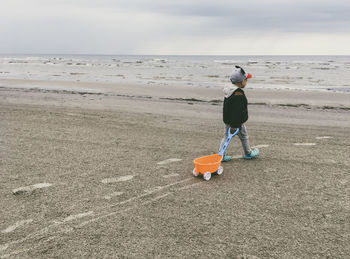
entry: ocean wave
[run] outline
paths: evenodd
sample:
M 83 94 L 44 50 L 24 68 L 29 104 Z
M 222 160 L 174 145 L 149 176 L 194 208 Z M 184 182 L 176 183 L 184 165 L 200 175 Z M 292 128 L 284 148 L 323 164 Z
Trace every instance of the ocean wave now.
M 237 61 L 235 60 L 214 60 L 214 63 L 219 63 L 227 65 L 233 65 L 237 63 Z
M 155 58 L 151 60 L 154 62 L 166 63 L 169 61 L 167 59 Z

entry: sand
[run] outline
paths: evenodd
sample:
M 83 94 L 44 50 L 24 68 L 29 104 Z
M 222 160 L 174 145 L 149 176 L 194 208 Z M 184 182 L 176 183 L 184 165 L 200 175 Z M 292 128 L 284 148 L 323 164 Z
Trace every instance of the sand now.
M 250 117 L 247 124 L 251 146 L 259 146 L 261 153 L 259 158 L 249 161 L 242 160 L 242 151 L 238 139 L 234 139 L 228 151 L 235 159 L 223 164 L 224 172 L 207 182 L 192 175 L 194 157 L 216 153 L 223 134 L 223 124 L 221 119 L 222 99 L 220 89 L 210 88 L 164 88 L 153 86 L 136 86 L 83 83 L 12 80 L 0 80 L 0 178 L 0 258 L 20 258 L 83 257 L 174 258 L 347 258 L 350 254 L 350 174 L 349 149 L 350 143 L 349 94 L 279 91 L 247 89 Z M 32 188 L 44 184 L 46 188 Z M 15 194 L 13 190 L 25 190 Z

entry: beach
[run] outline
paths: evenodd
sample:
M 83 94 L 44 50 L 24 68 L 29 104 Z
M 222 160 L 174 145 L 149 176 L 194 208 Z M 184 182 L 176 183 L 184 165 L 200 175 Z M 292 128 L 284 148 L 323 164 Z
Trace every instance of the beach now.
M 260 156 L 250 161 L 243 160 L 239 138 L 234 138 L 227 152 L 234 157 L 231 161 L 223 164 L 224 172 L 221 176 L 214 175 L 210 181 L 192 175 L 193 160 L 198 157 L 216 153 L 224 132 L 222 117 L 222 89 L 201 87 L 150 85 L 15 79 L 1 78 L 0 83 L 0 125 L 1 187 L 0 258 L 74 258 L 78 257 L 111 258 L 303 258 L 347 258 L 350 253 L 349 219 L 350 199 L 350 165 L 348 152 L 350 145 L 350 102 L 349 93 L 260 89 L 246 89 L 249 102 L 249 119 L 247 123 L 251 146 L 260 148 Z

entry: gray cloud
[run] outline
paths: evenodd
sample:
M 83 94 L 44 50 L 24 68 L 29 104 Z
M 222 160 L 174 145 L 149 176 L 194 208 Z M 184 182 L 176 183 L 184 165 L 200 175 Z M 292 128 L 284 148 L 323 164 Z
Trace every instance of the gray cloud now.
M 320 0 L 304 1 L 277 1 L 271 0 L 259 1 L 255 0 L 241 1 L 200 1 L 192 0 L 164 1 L 159 0 L 150 2 L 138 0 L 118 1 L 123 8 L 166 15 L 173 15 L 179 18 L 198 17 L 205 19 L 207 24 L 213 24 L 213 27 L 220 26 L 219 28 L 241 28 L 253 30 L 259 30 L 263 29 L 270 30 L 302 32 L 348 32 L 350 24 L 350 1 L 324 1 Z
M 262 45 L 267 44 L 262 42 L 262 36 L 267 35 L 266 42 L 283 37 L 292 37 L 301 33 L 305 36 L 297 42 L 301 47 L 307 37 L 320 40 L 336 36 L 344 41 L 349 36 L 350 18 L 350 1 L 346 0 L 303 0 L 247 0 L 243 1 L 223 0 L 103 0 L 96 1 L 87 0 L 5 0 L 0 11 L 0 52 L 19 52 L 23 51 L 48 52 L 79 52 L 83 53 L 92 52 L 135 53 L 147 50 L 162 49 L 169 50 L 176 48 L 186 50 L 195 49 L 198 44 L 210 47 L 214 45 L 213 41 L 220 42 L 230 40 L 237 49 L 238 41 L 242 49 L 253 44 L 252 39 Z M 336 44 L 333 49 L 337 48 Z
M 174 16 L 179 19 L 200 18 L 208 24 L 219 25 L 229 27 L 236 27 L 250 29 L 262 28 L 283 31 L 308 31 L 347 32 L 350 24 L 350 1 L 346 0 L 339 0 L 335 1 L 329 0 L 263 0 L 247 0 L 243 1 L 223 0 L 118 0 L 101 0 L 97 1 L 85 0 L 74 0 L 76 1 L 62 0 L 45 1 L 43 0 L 32 0 L 31 2 L 42 5 L 57 5 L 68 9 L 72 6 L 83 9 L 88 8 L 97 10 L 102 8 L 106 11 L 112 12 L 117 11 L 132 11 L 136 16 L 140 13 L 156 14 L 166 16 Z

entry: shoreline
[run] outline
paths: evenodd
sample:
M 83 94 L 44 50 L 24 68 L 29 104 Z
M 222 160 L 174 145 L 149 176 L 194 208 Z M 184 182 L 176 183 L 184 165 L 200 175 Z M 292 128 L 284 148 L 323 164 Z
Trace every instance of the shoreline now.
M 17 79 L 0 79 L 0 88 L 9 90 L 22 89 L 22 91 L 64 93 L 81 94 L 112 95 L 133 97 L 137 96 L 146 98 L 165 99 L 177 101 L 183 101 L 221 103 L 223 99 L 222 88 L 216 87 L 209 88 L 207 87 L 185 86 L 168 86 L 150 85 L 102 83 L 63 81 L 35 80 Z M 254 88 L 254 84 L 250 84 L 245 90 L 248 97 L 249 104 L 256 105 L 261 105 L 299 107 L 325 109 L 331 109 L 350 110 L 350 93 L 342 92 L 310 90 L 276 89 L 268 89 Z
M 4 81 L 0 79 L 0 103 L 5 104 L 23 106 L 28 105 L 33 106 L 71 108 L 79 108 L 89 110 L 105 110 L 155 114 L 167 116 L 196 117 L 204 119 L 209 119 L 218 123 L 222 124 L 222 111 L 223 95 L 221 89 L 213 88 L 186 87 L 135 86 L 128 85 L 57 82 L 18 80 Z M 249 122 L 283 124 L 288 124 L 333 127 L 350 127 L 349 115 L 350 107 L 350 100 L 348 95 L 340 94 L 326 94 L 318 92 L 299 92 L 260 90 L 247 88 L 246 93 L 249 105 Z M 65 90 L 72 86 L 74 90 Z M 58 85 L 61 90 L 55 90 Z

